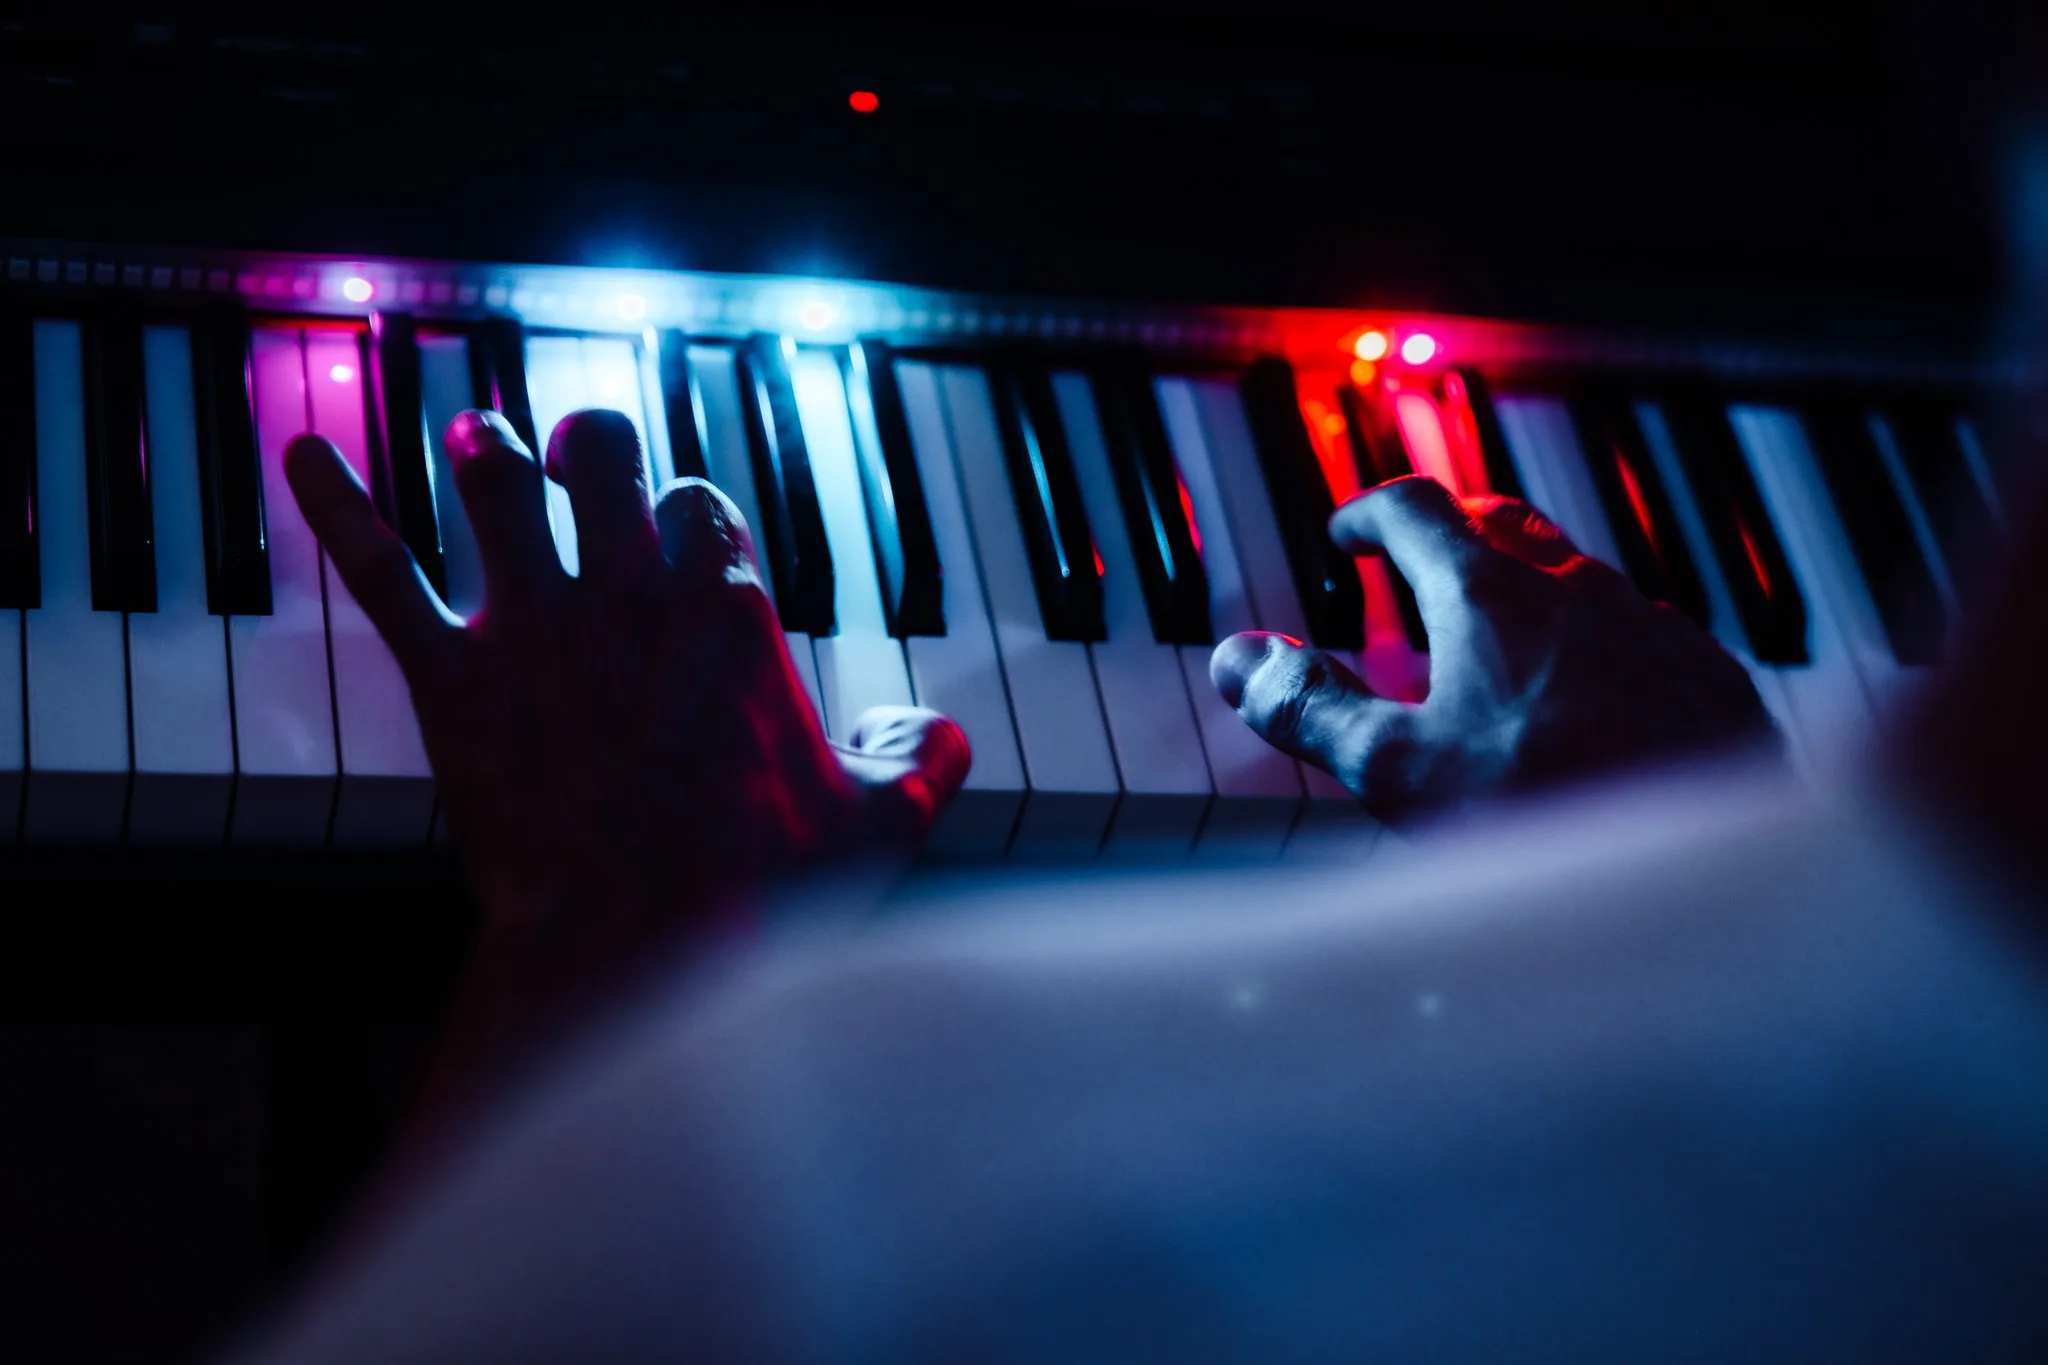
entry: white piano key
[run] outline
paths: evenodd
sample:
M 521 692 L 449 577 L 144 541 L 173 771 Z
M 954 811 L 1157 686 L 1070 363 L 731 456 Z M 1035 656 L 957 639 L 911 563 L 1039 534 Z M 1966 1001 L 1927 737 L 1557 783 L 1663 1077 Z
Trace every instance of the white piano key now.
M 1120 785 L 1085 644 L 1046 639 L 1030 573 L 1019 520 L 1001 450 L 992 397 L 986 375 L 977 368 L 945 367 L 939 371 L 940 389 L 951 432 L 961 488 L 1030 788 L 1012 845 L 1014 853 L 1084 855 L 1098 851 L 1118 796 Z
M 75 322 L 39 320 L 35 323 L 37 504 L 42 606 L 26 612 L 26 668 L 29 770 L 23 836 L 29 843 L 76 842 L 111 845 L 119 841 L 125 811 L 130 765 L 126 647 L 122 615 L 92 610 L 81 326 Z
M 1684 470 L 1677 448 L 1661 409 L 1653 403 L 1639 401 L 1632 406 L 1648 452 L 1665 489 L 1689 555 L 1699 575 L 1708 606 L 1709 626 L 1716 639 L 1746 667 L 1761 699 L 1785 739 L 1791 760 L 1802 773 L 1813 773 L 1813 761 L 1779 668 L 1759 662 L 1750 651 L 1734 601 Z
M 484 579 L 476 541 L 460 499 L 445 436 L 455 416 L 473 405 L 467 340 L 458 336 L 423 335 L 419 339 L 423 409 L 437 524 L 441 541 L 447 606 L 465 619 L 475 614 L 484 602 Z
M 1806 600 L 1812 661 L 1804 670 L 1786 670 L 1787 685 L 1803 731 L 1824 762 L 1846 758 L 1871 741 L 1881 704 L 1904 682 L 1903 672 L 1892 658 L 1879 613 L 1866 588 L 1846 532 L 1840 523 L 1798 417 L 1784 409 L 1747 405 L 1730 408 L 1734 430 L 1773 521 L 1781 533 L 1787 558 Z
M 1198 846 L 1198 853 L 1236 857 L 1270 857 L 1279 855 L 1300 811 L 1305 792 L 1299 765 L 1257 736 L 1216 691 L 1209 674 L 1210 647 L 1181 646 L 1178 654 L 1200 728 L 1217 794 Z M 1245 573 L 1203 420 L 1199 388 L 1210 380 L 1162 379 L 1156 386 L 1165 422 L 1200 535 L 1203 561 L 1209 583 L 1212 620 L 1217 638 L 1262 627 Z
M 544 463 L 554 426 L 570 413 L 591 405 L 587 390 L 581 339 L 571 336 L 530 335 L 526 344 L 526 364 L 529 395 L 537 438 L 542 448 L 533 453 Z M 577 532 L 568 491 L 552 479 L 545 480 L 548 511 L 561 561 L 571 575 L 578 573 Z
M 800 348 L 790 369 L 793 388 L 834 567 L 835 633 L 812 640 L 827 735 L 845 742 L 862 712 L 876 705 L 912 705 L 912 692 L 902 645 L 888 634 L 875 555 L 862 492 L 843 374 L 836 356 L 826 351 Z
M 159 610 L 128 617 L 128 660 L 135 771 L 127 834 L 130 843 L 219 844 L 225 840 L 235 767 L 226 620 L 208 613 L 190 335 L 184 328 L 163 326 L 144 330 L 147 443 Z
M 650 491 L 658 489 L 670 474 L 657 472 L 642 382 L 641 366 L 634 340 L 626 337 L 593 335 L 582 339 L 587 405 L 615 410 L 626 416 L 633 425 L 642 452 L 643 472 Z
M 432 777 L 405 680 L 393 655 L 323 554 L 329 641 L 341 777 L 330 835 L 333 846 L 418 846 L 427 838 L 435 796 Z M 366 488 L 372 483 L 367 451 L 365 403 L 357 336 L 350 332 L 314 330 L 306 337 L 306 360 L 312 429 L 335 443 Z
M 1124 791 L 1103 849 L 1106 856 L 1184 856 L 1191 850 L 1214 793 L 1176 647 L 1156 640 L 1108 457 L 1089 379 L 1084 374 L 1055 374 L 1053 385 L 1088 520 L 1102 564 L 1106 641 L 1087 646 Z
M 1591 476 L 1569 409 L 1562 401 L 1550 396 L 1499 396 L 1493 404 L 1509 454 L 1530 503 L 1554 522 L 1583 554 L 1625 573 L 1626 569 Z
M 259 328 L 251 335 L 251 365 L 274 608 L 269 616 L 238 615 L 229 619 L 239 773 L 229 841 L 236 844 L 319 844 L 325 841 L 338 773 L 319 549 L 284 476 L 283 455 L 290 438 L 310 427 L 302 336 L 297 329 Z
M 656 333 L 650 328 L 643 333 L 634 349 L 634 360 L 637 370 L 645 445 L 649 466 L 651 492 L 657 493 L 675 474 L 671 437 L 668 431 L 659 370 L 659 343 Z
M 687 355 L 704 410 L 705 458 L 711 481 L 735 503 L 758 542 L 763 526 L 747 442 L 735 354 L 727 347 L 690 347 Z M 794 667 L 822 722 L 823 705 L 810 635 L 785 631 L 785 639 Z M 762 567 L 759 575 L 766 591 L 773 595 L 772 576 Z
M 1230 384 L 1206 380 L 1192 385 L 1206 439 L 1206 448 L 1222 498 L 1239 567 L 1259 626 L 1307 641 L 1307 621 L 1286 556 L 1285 546 L 1238 391 Z M 1298 764 L 1307 799 L 1290 844 L 1311 841 L 1326 847 L 1334 842 L 1359 843 L 1369 848 L 1380 829 L 1338 779 L 1312 764 Z M 1363 677 L 1363 663 L 1357 652 L 1347 650 L 1326 651 Z M 1398 622 L 1389 620 L 1393 632 L 1400 635 Z
M 923 363 L 898 361 L 896 370 L 908 427 L 943 572 L 941 582 L 944 636 L 909 636 L 904 645 L 916 702 L 950 717 L 966 734 L 974 757 L 965 784 L 932 833 L 931 850 L 940 855 L 986 855 L 1000 853 L 1008 846 L 1027 788 L 996 637 L 988 614 L 935 369 Z

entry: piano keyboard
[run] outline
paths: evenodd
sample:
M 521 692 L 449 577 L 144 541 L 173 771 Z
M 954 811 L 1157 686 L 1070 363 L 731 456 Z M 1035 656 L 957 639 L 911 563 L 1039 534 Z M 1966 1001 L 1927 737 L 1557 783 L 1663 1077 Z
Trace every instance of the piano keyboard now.
M 85 268 L 15 257 L 0 325 L 0 834 L 30 845 L 390 848 L 439 841 L 433 784 L 401 675 L 298 516 L 280 464 L 289 437 L 313 429 L 341 448 L 453 611 L 474 612 L 483 584 L 441 435 L 463 407 L 497 407 L 537 452 L 555 421 L 586 405 L 620 409 L 641 432 L 650 478 L 709 477 L 745 512 L 792 652 L 827 736 L 843 737 L 868 706 L 920 703 L 959 721 L 976 753 L 966 789 L 934 835 L 936 853 L 960 857 L 1261 858 L 1375 834 L 1335 781 L 1263 746 L 1221 702 L 1207 680 L 1210 647 L 1239 629 L 1280 630 L 1336 652 L 1387 695 L 1421 696 L 1429 663 L 1411 595 L 1387 565 L 1340 557 L 1322 529 L 1335 502 L 1386 477 L 1420 471 L 1464 492 L 1525 496 L 1595 556 L 1712 630 L 1748 667 L 1800 765 L 1824 770 L 1940 658 L 1970 565 L 2003 524 L 1967 385 L 1894 372 L 1889 383 L 1694 362 L 1642 367 L 1488 324 L 1406 322 L 1306 313 L 1019 326 L 968 299 L 875 311 L 853 287 L 721 280 L 722 301 L 693 310 L 660 291 L 614 293 L 609 311 L 560 303 L 578 272 L 544 271 L 534 287 L 268 257 L 248 269 Z M 579 551 L 565 496 L 548 489 L 561 561 L 574 572 Z

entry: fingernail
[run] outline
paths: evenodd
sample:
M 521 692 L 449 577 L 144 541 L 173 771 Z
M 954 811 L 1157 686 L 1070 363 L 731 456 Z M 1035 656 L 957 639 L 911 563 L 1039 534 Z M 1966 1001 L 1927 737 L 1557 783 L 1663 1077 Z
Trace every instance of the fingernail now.
M 1270 655 L 1275 645 L 1285 640 L 1284 636 L 1266 632 L 1244 632 L 1229 637 L 1218 644 L 1212 654 L 1210 669 L 1212 683 L 1229 706 L 1234 709 L 1240 705 L 1250 678 Z
M 514 430 L 502 415 L 492 410 L 470 409 L 458 414 L 448 427 L 447 440 L 450 453 L 458 460 L 470 460 L 489 452 L 505 450 L 531 458 Z

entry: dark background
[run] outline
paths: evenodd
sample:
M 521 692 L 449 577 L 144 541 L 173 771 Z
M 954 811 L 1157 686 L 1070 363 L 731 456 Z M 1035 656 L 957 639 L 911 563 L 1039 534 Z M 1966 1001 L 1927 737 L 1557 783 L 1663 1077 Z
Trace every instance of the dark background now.
M 2022 26 L 1992 10 L 1876 5 L 1845 26 L 1827 7 L 1780 4 L 1499 9 L 1435 6 L 1011 9 L 983 5 L 935 18 L 818 7 L 697 10 L 578 28 L 581 5 L 544 18 L 267 5 L 253 22 L 153 13 L 0 20 L 0 237 L 846 275 L 982 291 L 1124 300 L 1402 307 L 1623 326 L 1682 335 L 1859 339 L 1889 332 L 1967 352 L 1985 337 L 2001 277 L 1993 170 Z M 291 1274 L 383 1139 L 459 964 L 470 915 L 447 867 L 308 860 L 267 865 L 15 857 L 0 863 L 0 1316 L 21 1359 L 185 1359 Z M 846 108 L 857 87 L 880 95 L 872 117 Z

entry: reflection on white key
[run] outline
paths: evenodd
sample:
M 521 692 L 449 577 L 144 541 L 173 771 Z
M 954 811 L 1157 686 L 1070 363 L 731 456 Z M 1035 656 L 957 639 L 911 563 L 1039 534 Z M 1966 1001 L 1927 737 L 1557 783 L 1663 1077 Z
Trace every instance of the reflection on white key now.
M 1186 684 L 1201 730 L 1218 797 L 1201 835 L 1198 853 L 1237 857 L 1272 857 L 1281 852 L 1301 807 L 1305 789 L 1297 763 L 1259 738 L 1216 691 L 1209 674 L 1210 647 L 1182 646 L 1179 651 Z M 1166 378 L 1156 384 L 1161 410 L 1200 533 L 1204 566 L 1209 582 L 1212 620 L 1217 638 L 1260 627 L 1221 486 L 1217 480 L 1197 394 L 1199 381 Z
M 446 446 L 446 433 L 455 416 L 473 405 L 467 341 L 463 337 L 426 335 L 419 338 L 423 409 L 437 525 L 441 542 L 447 606 L 465 619 L 475 614 L 484 602 L 484 579 L 476 542 L 457 489 L 452 458 Z
M 1259 627 L 1308 641 L 1307 619 L 1286 556 L 1284 543 L 1239 394 L 1232 385 L 1211 381 L 1192 385 L 1241 571 Z M 1315 844 L 1321 850 L 1358 853 L 1370 848 L 1379 830 L 1340 781 L 1313 765 L 1302 762 L 1299 766 L 1307 799 L 1289 846 Z M 1329 649 L 1328 653 L 1362 676 L 1362 660 L 1356 651 Z
M 393 655 L 323 554 L 341 778 L 330 838 L 336 847 L 369 845 L 418 846 L 427 838 L 435 800 L 431 776 L 407 686 Z M 366 488 L 371 482 L 367 451 L 365 402 L 358 339 L 355 333 L 317 330 L 307 333 L 306 354 L 312 428 L 335 443 Z
M 896 371 L 917 466 L 932 523 L 940 563 L 944 636 L 911 636 L 904 643 L 916 702 L 951 718 L 966 734 L 974 757 L 964 787 L 938 821 L 928 846 L 935 855 L 990 855 L 1006 849 L 1025 795 L 1026 783 L 995 636 L 990 623 L 935 371 L 924 363 L 897 362 Z M 862 439 L 880 439 L 870 430 Z
M 1159 642 L 1155 636 L 1108 457 L 1090 383 L 1086 375 L 1067 373 L 1053 376 L 1054 393 L 1068 439 L 1082 500 L 1103 567 L 1104 618 L 1108 640 L 1087 646 L 1124 791 L 1103 849 L 1106 857 L 1184 856 L 1190 851 L 1214 793 L 1175 646 Z
M 92 610 L 81 327 L 76 322 L 35 322 L 37 506 L 42 606 L 26 613 L 29 774 L 24 829 L 26 842 L 117 843 L 122 827 L 130 766 L 125 645 L 122 615 Z
M 643 438 L 648 462 L 651 494 L 656 496 L 676 474 L 659 373 L 659 343 L 656 332 L 650 328 L 643 333 L 634 351 L 641 405 Z
M 239 766 L 230 840 L 238 844 L 319 844 L 325 840 L 337 773 L 320 552 L 284 477 L 283 452 L 290 438 L 310 427 L 301 332 L 264 327 L 251 337 L 251 367 L 274 608 L 269 616 L 233 616 L 229 622 Z
M 1565 533 L 1581 553 L 1626 573 L 1592 479 L 1569 409 L 1562 401 L 1549 397 L 1502 397 L 1496 400 L 1495 409 L 1512 463 L 1521 479 L 1529 503 L 1550 518 Z
M 872 706 L 910 706 L 912 694 L 902 646 L 887 631 L 877 567 L 859 475 L 843 375 L 837 359 L 831 352 L 800 348 L 791 367 L 791 377 L 834 568 L 835 633 L 812 639 L 827 735 L 847 742 L 861 713 Z
M 1786 742 L 1792 762 L 1803 772 L 1812 773 L 1812 761 L 1778 668 L 1760 663 L 1750 651 L 1733 598 L 1686 477 L 1677 448 L 1661 409 L 1651 402 L 1637 402 L 1633 409 L 1649 454 L 1672 505 L 1672 511 L 1707 598 L 1710 629 L 1720 643 L 1744 665 L 1765 706 Z
M 573 411 L 589 406 L 580 338 L 542 335 L 528 337 L 526 352 L 528 387 L 537 438 L 542 448 L 532 453 L 545 465 L 546 447 L 556 424 Z M 552 479 L 545 479 L 547 507 L 561 561 L 569 574 L 578 573 L 577 533 L 568 491 Z
M 689 362 L 703 406 L 706 464 L 712 482 L 734 502 L 744 518 L 757 545 L 763 524 L 745 434 L 742 402 L 734 353 L 727 347 L 692 347 L 688 351 Z M 823 706 L 810 636 L 796 632 L 785 632 L 785 640 L 794 667 L 822 722 Z M 765 589 L 773 596 L 772 576 L 763 568 L 759 574 Z
M 949 419 L 963 501 L 967 510 L 1030 789 L 1012 846 L 1015 852 L 1087 855 L 1098 851 L 1119 793 L 1118 776 L 1109 746 L 1086 644 L 1046 639 L 1002 451 L 989 383 L 980 369 L 948 366 L 939 371 L 942 400 Z
M 1729 410 L 1734 429 L 1806 602 L 1812 662 L 1803 669 L 1784 669 L 1787 689 L 1802 731 L 1823 763 L 1845 758 L 1874 737 L 1876 713 L 1872 698 L 1898 686 L 1899 672 L 1890 654 L 1880 617 L 1864 586 L 1847 536 L 1834 511 L 1802 427 L 1793 413 L 1777 408 L 1738 406 Z
M 585 374 L 586 406 L 616 410 L 632 422 L 642 452 L 643 474 L 651 494 L 668 475 L 657 472 L 642 386 L 641 367 L 633 339 L 616 336 L 587 336 L 581 340 Z
M 190 337 L 183 327 L 149 327 L 144 334 L 148 462 L 154 533 L 158 611 L 128 617 L 128 657 L 135 772 L 127 834 L 130 843 L 220 844 L 224 839 L 235 772 L 226 621 L 208 613 Z

